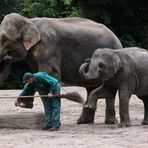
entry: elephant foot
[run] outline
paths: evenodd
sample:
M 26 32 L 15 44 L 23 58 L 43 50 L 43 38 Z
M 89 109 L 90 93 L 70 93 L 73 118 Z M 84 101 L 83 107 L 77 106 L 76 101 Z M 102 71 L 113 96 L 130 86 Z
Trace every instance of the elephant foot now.
M 115 117 L 113 118 L 107 119 L 105 120 L 105 124 L 117 124 L 118 122 L 118 121 Z
M 106 108 L 105 115 L 105 124 L 117 124 L 118 122 L 117 117 L 116 119 L 115 111 L 113 107 L 110 107 L 109 109 L 109 106 L 107 110 Z
M 143 120 L 141 123 L 141 125 L 148 125 L 148 120 Z
M 87 108 L 89 107 L 84 107 L 82 113 L 80 117 L 77 121 L 77 124 L 81 124 L 94 123 L 94 119 L 95 111 L 97 109 Z
M 118 126 L 119 128 L 130 127 L 131 125 L 131 123 L 129 122 L 121 122 Z

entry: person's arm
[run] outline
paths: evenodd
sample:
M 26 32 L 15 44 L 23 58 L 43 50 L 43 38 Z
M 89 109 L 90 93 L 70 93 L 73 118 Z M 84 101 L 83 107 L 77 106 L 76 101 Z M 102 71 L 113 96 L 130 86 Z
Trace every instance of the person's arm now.
M 54 96 L 53 93 L 49 92 L 48 95 L 49 99 L 50 98 Z
M 21 96 L 34 95 L 35 94 L 35 90 L 33 85 L 27 84 L 25 85 L 23 90 L 19 96 Z

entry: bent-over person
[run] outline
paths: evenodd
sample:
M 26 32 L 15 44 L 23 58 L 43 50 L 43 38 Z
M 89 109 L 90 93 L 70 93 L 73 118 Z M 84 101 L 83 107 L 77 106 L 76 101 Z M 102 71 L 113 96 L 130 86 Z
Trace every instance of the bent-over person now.
M 61 99 L 59 98 L 55 98 L 51 96 L 60 94 L 61 88 L 61 86 L 58 80 L 55 78 L 51 76 L 44 72 L 39 72 L 32 74 L 29 72 L 28 72 L 24 74 L 23 78 L 23 82 L 26 83 L 23 90 L 20 95 L 21 96 L 25 96 L 32 93 L 33 91 L 33 95 L 36 91 L 38 91 L 40 95 L 47 95 L 50 97 L 46 97 L 42 98 L 42 100 L 45 112 L 46 122 L 46 126 L 43 128 L 41 129 L 46 130 L 53 131 L 57 131 L 59 130 L 61 125 L 60 117 L 61 103 Z

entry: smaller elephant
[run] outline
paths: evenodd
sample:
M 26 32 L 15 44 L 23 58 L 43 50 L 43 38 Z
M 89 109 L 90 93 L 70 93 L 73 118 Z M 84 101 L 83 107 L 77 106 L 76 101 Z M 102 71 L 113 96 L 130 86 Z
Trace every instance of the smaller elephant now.
M 131 125 L 129 114 L 129 101 L 132 94 L 134 94 L 143 101 L 144 105 L 144 118 L 142 122 L 143 125 L 148 125 L 148 67 L 148 51 L 145 50 L 137 47 L 133 47 L 131 48 L 125 48 L 117 50 L 105 49 L 97 49 L 93 54 L 90 60 L 83 64 L 81 66 L 79 70 L 80 75 L 84 78 L 88 80 L 97 79 L 100 81 L 102 81 L 102 85 L 91 92 L 90 97 L 83 107 L 83 112 L 82 116 L 85 117 L 87 113 L 86 110 L 92 109 L 96 109 L 97 103 L 98 98 L 108 98 L 112 96 L 115 96 L 117 91 L 119 91 L 119 108 L 120 120 L 119 127 L 127 127 Z

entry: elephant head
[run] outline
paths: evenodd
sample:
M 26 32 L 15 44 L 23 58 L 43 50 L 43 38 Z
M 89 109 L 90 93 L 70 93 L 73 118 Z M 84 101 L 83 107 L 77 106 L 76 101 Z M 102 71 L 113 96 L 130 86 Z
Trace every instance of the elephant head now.
M 11 56 L 14 61 L 17 61 L 23 59 L 26 55 L 28 50 L 38 42 L 41 40 L 40 34 L 35 25 L 28 19 L 20 15 L 15 13 L 11 13 L 11 14 L 5 16 L 2 22 L 1 21 L 0 34 L 0 61 L 2 61 L 5 56 L 6 55 L 7 55 Z
M 0 71 L 0 80 L 5 76 L 6 78 L 6 73 L 3 72 L 8 71 L 7 69 L 10 67 L 12 61 L 13 62 L 18 61 L 24 59 L 27 54 L 28 50 L 30 50 L 32 46 L 33 46 L 38 43 L 41 39 L 40 34 L 38 30 L 34 24 L 27 18 L 15 13 L 12 13 L 5 16 L 1 23 L 0 30 L 0 63 L 6 64 L 2 66 L 1 65 L 3 64 L 0 64 L 0 69 L 4 69 Z M 8 62 L 3 62 L 6 61 Z M 8 73 L 7 74 L 8 76 Z
M 80 66 L 79 73 L 81 76 L 88 80 L 93 79 L 98 79 L 102 81 L 105 81 L 111 79 L 119 70 L 122 66 L 121 65 L 121 61 L 119 56 L 118 56 L 114 50 L 110 49 L 97 49 L 92 56 L 92 58 L 88 61 L 90 62 L 86 62 Z

